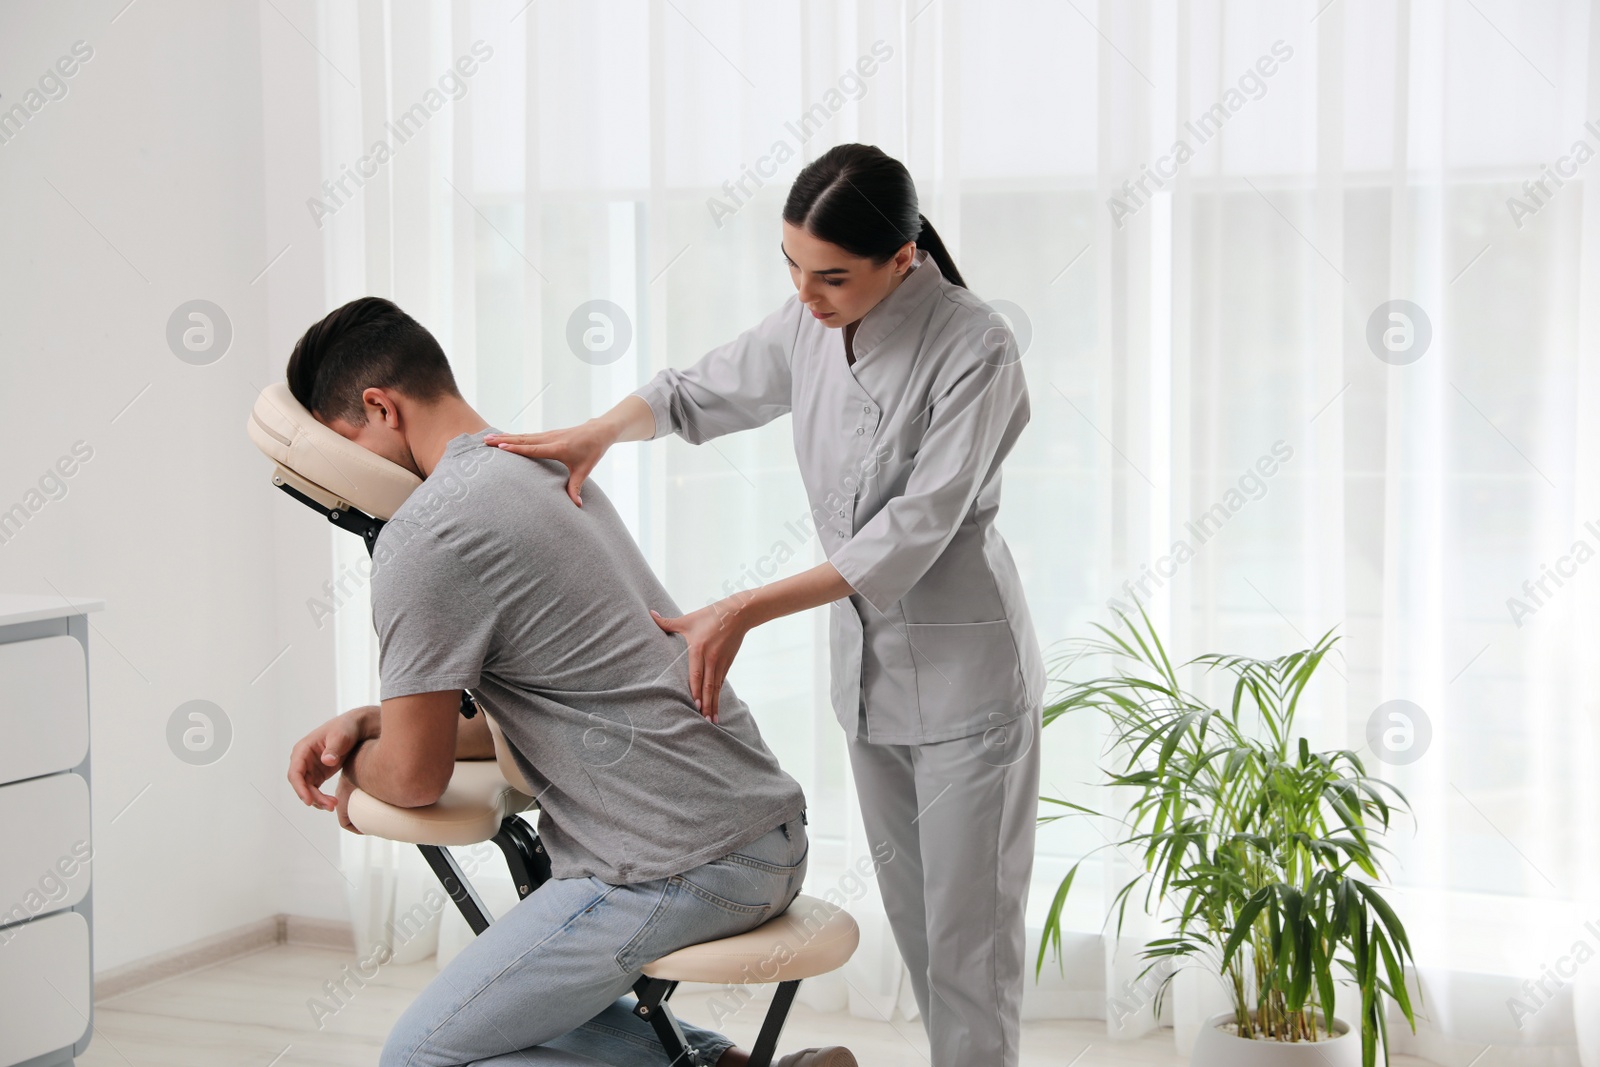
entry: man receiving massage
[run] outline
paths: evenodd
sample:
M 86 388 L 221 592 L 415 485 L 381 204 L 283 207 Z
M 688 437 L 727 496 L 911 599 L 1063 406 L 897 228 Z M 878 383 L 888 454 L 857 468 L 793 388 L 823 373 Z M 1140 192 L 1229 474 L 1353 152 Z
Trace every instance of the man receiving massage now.
M 396 1022 L 381 1055 L 382 1067 L 441 1067 L 570 1063 L 661 1067 L 663 1048 L 627 994 L 646 963 L 683 947 L 741 933 L 782 912 L 801 888 L 808 858 L 804 794 L 766 748 L 746 705 L 725 685 L 716 722 L 699 714 L 691 700 L 684 640 L 661 629 L 649 614 L 680 615 L 600 487 L 590 479 L 581 509 L 566 496 L 567 470 L 552 460 L 530 461 L 482 444 L 492 429 L 461 397 L 442 349 L 427 330 L 386 299 L 362 298 L 333 311 L 300 338 L 286 368 L 290 391 L 321 423 L 425 479 L 384 527 L 375 544 L 371 594 L 380 651 L 381 706 L 352 710 L 309 733 L 292 751 L 288 779 L 306 805 L 335 811 L 347 831 L 347 800 L 355 787 L 394 806 L 424 807 L 441 797 L 457 759 L 493 758 L 492 742 L 483 718 L 460 715 L 460 691 L 470 687 L 499 725 L 540 805 L 539 829 L 554 876 L 479 935 L 439 973 Z M 721 1034 L 684 1025 L 700 1064 L 743 1067 L 749 1056 Z M 790 1053 L 778 1067 L 856 1067 L 849 1050 L 833 1047 Z M 319 788 L 337 770 L 336 797 Z

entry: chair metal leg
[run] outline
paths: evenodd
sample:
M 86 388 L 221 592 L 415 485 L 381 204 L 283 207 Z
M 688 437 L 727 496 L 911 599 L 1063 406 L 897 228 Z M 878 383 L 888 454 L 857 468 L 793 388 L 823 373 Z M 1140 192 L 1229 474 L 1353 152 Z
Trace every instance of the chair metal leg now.
M 535 831 L 522 819 L 512 815 L 505 818 L 493 840 L 503 853 L 520 897 L 525 898 L 551 877 L 550 861 Z M 482 933 L 493 921 L 491 913 L 446 847 L 431 845 L 418 845 L 419 850 L 476 936 Z
M 666 1002 L 677 987 L 678 982 L 641 976 L 633 987 L 638 1001 L 633 1013 L 650 1023 L 663 1047 L 668 1067 L 684 1067 L 699 1063 L 697 1053 L 688 1046 L 686 1038 L 677 1019 Z
M 475 936 L 481 934 L 492 922 L 488 909 L 468 881 L 453 857 L 444 846 L 418 845 L 420 851 L 464 917 Z
M 679 1023 L 666 1002 L 677 987 L 678 982 L 641 976 L 633 987 L 638 1001 L 633 1013 L 651 1023 L 662 1045 L 670 1067 L 697 1063 L 695 1050 L 690 1049 Z M 749 1059 L 749 1067 L 770 1067 L 778 1041 L 799 988 L 800 980 L 790 980 L 778 984 Z
M 777 1043 L 800 984 L 800 980 L 792 980 L 779 983 L 755 1044 L 750 1054 L 749 1067 L 770 1067 Z

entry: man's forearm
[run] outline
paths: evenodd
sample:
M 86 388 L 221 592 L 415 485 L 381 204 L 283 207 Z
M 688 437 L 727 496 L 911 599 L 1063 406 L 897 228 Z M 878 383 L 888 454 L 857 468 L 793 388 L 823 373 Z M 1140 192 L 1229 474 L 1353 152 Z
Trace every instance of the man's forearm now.
M 351 782 L 375 798 L 397 806 L 414 807 L 433 802 L 426 790 L 426 783 L 419 782 L 385 758 L 381 744 L 381 708 L 369 705 L 346 713 L 356 720 L 361 741 L 345 761 L 344 772 Z M 495 755 L 493 739 L 482 710 L 470 719 L 458 716 L 454 759 L 459 760 L 493 759 Z
M 358 736 L 364 740 L 379 737 L 381 725 L 381 708 L 377 705 L 368 705 L 347 711 L 345 716 L 354 720 L 358 731 Z
M 456 760 L 494 759 L 496 754 L 492 735 L 487 724 L 486 714 L 481 713 L 470 718 L 462 717 L 458 723 L 457 741 L 455 755 Z M 345 715 L 355 721 L 359 736 L 364 740 L 378 738 L 381 728 L 381 708 L 375 704 L 350 710 Z
M 436 798 L 427 795 L 424 784 L 405 774 L 384 756 L 381 737 L 372 737 L 362 741 L 345 762 L 342 773 L 356 786 L 377 800 L 399 807 L 419 807 L 433 802 Z

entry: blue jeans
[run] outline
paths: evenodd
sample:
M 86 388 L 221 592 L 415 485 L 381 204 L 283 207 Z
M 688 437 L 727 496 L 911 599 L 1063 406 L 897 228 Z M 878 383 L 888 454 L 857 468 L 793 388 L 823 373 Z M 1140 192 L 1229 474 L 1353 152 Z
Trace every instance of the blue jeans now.
M 646 964 L 681 948 L 742 933 L 781 913 L 799 892 L 809 857 L 803 814 L 723 857 L 667 878 L 615 886 L 593 877 L 549 880 L 492 924 L 442 969 L 397 1021 L 383 1048 L 379 1067 L 523 1067 L 530 1064 L 623 1067 L 667 1067 L 665 1052 L 649 1023 L 631 1013 L 635 998 L 628 994 Z M 701 1064 L 712 1065 L 734 1043 L 718 1033 L 683 1024 L 686 1040 Z

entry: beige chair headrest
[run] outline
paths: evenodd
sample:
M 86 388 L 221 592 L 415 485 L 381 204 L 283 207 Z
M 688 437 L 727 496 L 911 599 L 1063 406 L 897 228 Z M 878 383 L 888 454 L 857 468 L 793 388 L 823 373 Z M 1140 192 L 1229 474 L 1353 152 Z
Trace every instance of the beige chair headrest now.
M 417 475 L 349 440 L 315 419 L 293 396 L 286 383 L 280 382 L 267 386 L 255 402 L 247 427 L 251 441 L 269 458 L 294 477 L 278 479 L 300 488 L 303 480 L 375 518 L 387 521 L 421 482 Z

